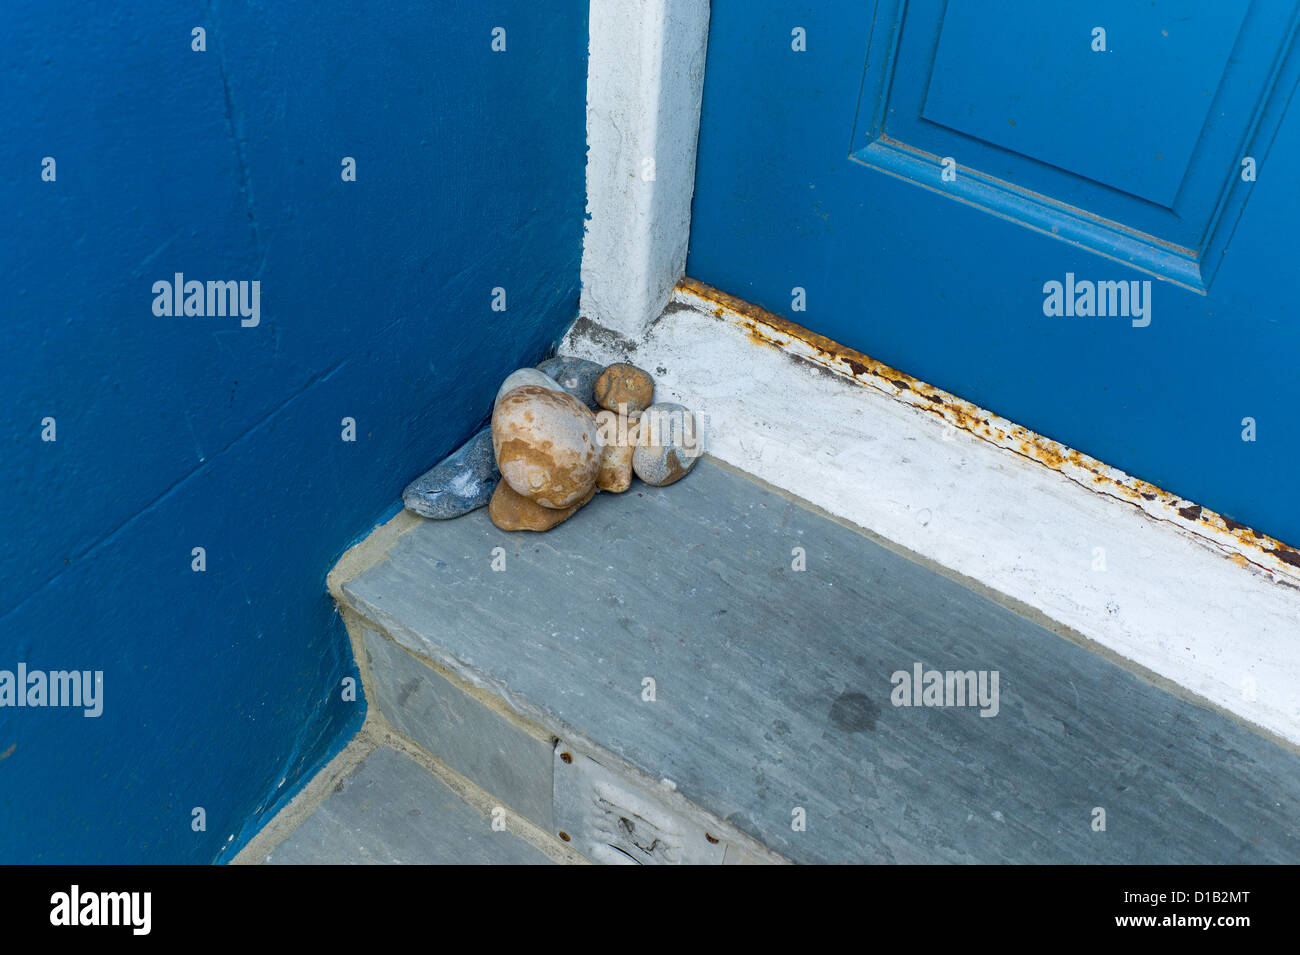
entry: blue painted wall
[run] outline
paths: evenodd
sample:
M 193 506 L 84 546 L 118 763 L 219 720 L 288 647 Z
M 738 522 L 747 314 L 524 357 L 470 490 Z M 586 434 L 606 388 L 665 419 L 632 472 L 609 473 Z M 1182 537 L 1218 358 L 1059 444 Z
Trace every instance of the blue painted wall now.
M 207 862 L 235 852 L 360 726 L 365 705 L 341 700 L 341 680 L 355 671 L 343 629 L 324 590 L 325 574 L 346 547 L 392 509 L 404 484 L 473 433 L 505 373 L 541 358 L 576 314 L 584 200 L 586 3 L 464 5 L 393 0 L 364 4 L 82 3 L 63 0 L 11 11 L 1 40 L 6 78 L 0 89 L 5 349 L 0 350 L 0 527 L 0 668 L 103 670 L 103 715 L 86 719 L 79 710 L 0 708 L 0 862 Z M 180 272 L 189 279 L 261 281 L 261 324 L 242 328 L 238 317 L 155 317 L 152 284 Z M 341 181 L 342 157 L 356 158 L 356 182 Z M 206 28 L 206 52 L 192 51 L 191 28 Z M 192 548 L 206 547 L 206 572 L 192 571 Z M 41 181 L 43 157 L 56 159 L 56 181 Z M 43 418 L 56 419 L 56 442 L 41 441 Z M 206 832 L 192 831 L 192 808 L 206 809 Z M 356 419 L 356 442 L 342 441 L 343 417 Z M 506 51 L 491 50 L 493 28 L 505 28 Z M 491 310 L 495 287 L 506 289 L 506 311 Z
M 1300 283 L 1293 237 L 1300 210 L 1294 158 L 1300 154 L 1300 109 L 1287 111 L 1207 296 L 1155 281 L 1152 324 L 1137 330 L 1122 320 L 1045 318 L 1042 284 L 1071 272 L 1094 281 L 1151 277 L 853 162 L 849 157 L 874 3 L 718 0 L 712 8 L 690 248 L 687 273 L 1287 543 L 1300 547 L 1300 507 L 1296 503 L 1296 476 L 1300 471 L 1299 323 L 1294 314 Z M 1074 119 L 1104 138 L 1105 119 L 1084 115 Z M 1257 419 L 1257 441 L 1241 441 L 1244 417 Z M 791 289 L 807 290 L 807 311 L 793 312 Z M 806 29 L 807 51 L 792 51 L 791 30 Z M 996 46 L 995 11 L 990 11 L 987 40 Z

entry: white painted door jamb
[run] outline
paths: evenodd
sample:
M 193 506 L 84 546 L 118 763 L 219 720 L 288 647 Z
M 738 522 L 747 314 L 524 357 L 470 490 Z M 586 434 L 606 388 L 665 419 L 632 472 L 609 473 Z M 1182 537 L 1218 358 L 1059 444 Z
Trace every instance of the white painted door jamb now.
M 709 0 L 591 0 L 589 69 L 587 93 L 587 220 L 581 268 L 581 316 L 625 336 L 637 339 L 663 309 L 684 272 L 688 244 L 709 17 Z

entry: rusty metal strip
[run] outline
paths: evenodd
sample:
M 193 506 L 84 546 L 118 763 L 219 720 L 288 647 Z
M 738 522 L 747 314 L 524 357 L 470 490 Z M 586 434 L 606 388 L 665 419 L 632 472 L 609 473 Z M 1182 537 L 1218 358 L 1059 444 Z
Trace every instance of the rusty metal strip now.
M 1023 427 L 763 309 L 693 279 L 682 278 L 674 293 L 674 301 L 744 329 L 756 343 L 778 348 L 908 404 L 978 438 L 1035 461 L 1086 488 L 1135 506 L 1154 519 L 1170 522 L 1213 545 L 1238 566 L 1262 569 L 1276 582 L 1300 587 L 1300 551 L 1275 539 Z

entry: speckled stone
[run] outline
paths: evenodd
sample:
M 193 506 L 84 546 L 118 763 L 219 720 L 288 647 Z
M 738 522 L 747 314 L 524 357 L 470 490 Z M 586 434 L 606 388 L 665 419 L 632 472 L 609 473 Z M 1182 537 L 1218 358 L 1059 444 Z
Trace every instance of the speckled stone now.
M 597 440 L 601 447 L 601 460 L 596 482 L 598 489 L 614 493 L 624 492 L 630 487 L 633 475 L 632 462 L 639 423 L 611 411 L 603 410 L 596 415 L 597 429 Z
M 527 385 L 537 386 L 554 391 L 564 391 L 560 384 L 543 372 L 533 368 L 521 368 L 511 373 L 503 382 L 499 389 L 494 402 L 494 409 L 504 396 L 512 390 Z
M 681 404 L 662 402 L 649 407 L 640 418 L 638 439 L 633 455 L 633 469 L 637 477 L 646 483 L 655 486 L 664 486 L 672 484 L 687 474 L 702 454 L 701 438 L 696 427 L 693 414 Z
M 538 365 L 538 369 L 556 381 L 562 389 L 571 394 L 593 411 L 599 408 L 594 396 L 595 382 L 604 370 L 604 366 L 599 363 L 571 356 L 557 356 L 544 361 Z
M 591 411 L 566 392 L 528 385 L 513 390 L 500 399 L 492 418 L 493 448 L 503 479 L 518 493 L 544 507 L 565 508 L 584 498 L 594 487 L 600 461 L 600 451 L 596 437 L 596 423 Z
M 641 368 L 625 363 L 617 363 L 608 366 L 596 380 L 594 394 L 597 402 L 602 408 L 613 411 L 624 411 L 634 415 L 645 410 L 653 402 L 654 384 L 652 376 Z
M 403 503 L 406 509 L 427 518 L 446 519 L 458 517 L 487 504 L 500 479 L 500 473 L 496 464 L 490 427 L 485 427 L 450 456 L 409 484 L 403 492 Z
M 566 508 L 544 507 L 515 492 L 506 481 L 501 481 L 492 495 L 488 510 L 490 519 L 498 528 L 508 531 L 546 531 L 565 521 L 593 498 L 597 490 L 594 485 L 580 501 Z

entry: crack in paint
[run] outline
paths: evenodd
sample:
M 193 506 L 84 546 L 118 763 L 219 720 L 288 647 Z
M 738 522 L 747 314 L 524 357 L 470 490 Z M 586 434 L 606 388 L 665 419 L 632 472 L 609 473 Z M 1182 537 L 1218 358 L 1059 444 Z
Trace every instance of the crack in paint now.
M 254 256 L 260 261 L 255 275 L 260 277 L 265 263 L 267 252 L 263 247 L 252 192 L 251 179 L 245 146 L 236 128 L 236 113 L 228 77 L 220 35 L 221 31 L 217 20 L 216 1 L 209 2 L 209 18 L 213 26 L 212 34 L 216 47 L 218 70 L 222 85 L 227 129 L 237 158 L 240 177 L 240 189 L 245 199 L 245 206 L 252 232 Z
M 230 450 L 261 429 L 290 405 L 312 388 L 327 381 L 348 363 L 349 359 L 343 359 L 325 372 L 314 377 L 214 454 L 210 460 L 200 463 L 185 473 L 138 510 L 77 554 L 56 573 L 43 582 L 25 598 L 0 615 L 0 622 L 5 620 L 35 599 L 71 570 L 73 566 L 109 544 L 137 520 L 169 498 L 194 477 L 208 468 Z

